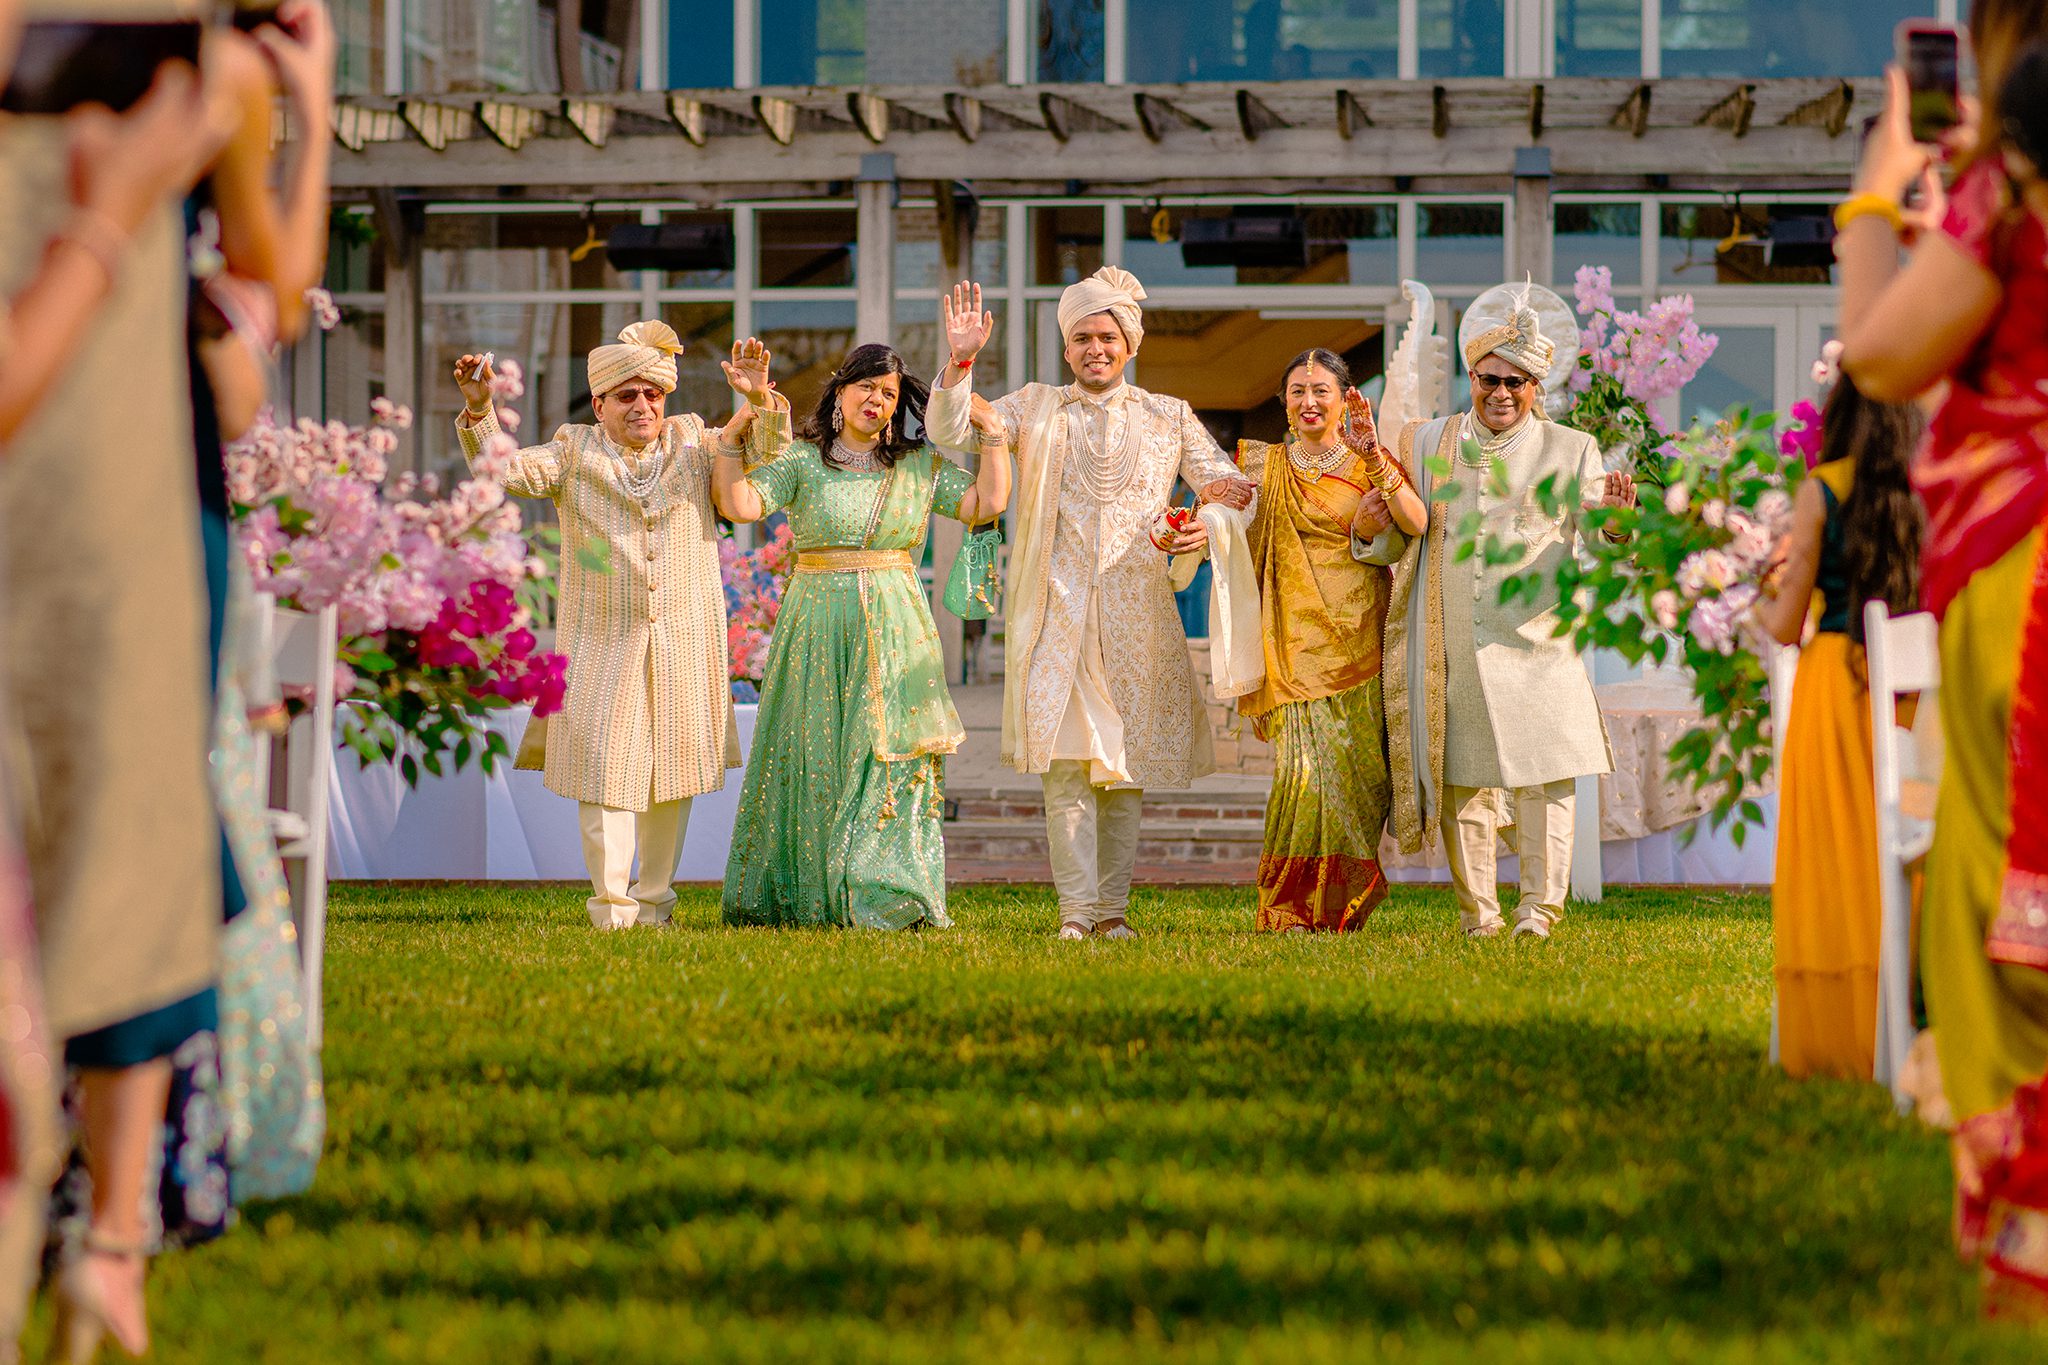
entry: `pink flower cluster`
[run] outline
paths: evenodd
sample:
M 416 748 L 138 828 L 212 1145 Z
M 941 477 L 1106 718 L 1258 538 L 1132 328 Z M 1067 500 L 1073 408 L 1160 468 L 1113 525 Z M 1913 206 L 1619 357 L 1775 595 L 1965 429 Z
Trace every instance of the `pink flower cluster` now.
M 778 526 L 762 546 L 743 553 L 731 539 L 720 540 L 719 549 L 721 572 L 727 604 L 729 673 L 742 694 L 759 684 L 765 672 L 773 630 L 794 560 L 793 537 L 786 522 Z
M 1793 406 L 1791 415 L 1798 422 L 1780 435 L 1780 453 L 1786 457 L 1799 456 L 1810 471 L 1818 464 L 1822 446 L 1823 420 L 1821 411 L 1809 400 L 1802 399 Z
M 1596 373 L 1615 377 L 1627 398 L 1647 404 L 1675 394 L 1693 379 L 1718 346 L 1718 337 L 1701 331 L 1695 319 L 1691 295 L 1668 296 L 1655 301 L 1646 312 L 1618 309 L 1613 296 L 1611 269 L 1603 266 L 1582 266 L 1575 275 L 1575 297 L 1579 313 L 1587 320 L 1580 337 L 1591 367 L 1576 370 L 1571 381 L 1575 392 L 1589 388 Z
M 518 602 L 517 588 L 544 570 L 523 540 L 519 510 L 490 478 L 465 479 L 442 498 L 437 480 L 404 474 L 385 487 L 390 456 L 413 415 L 401 406 L 380 398 L 373 403 L 375 425 L 365 430 L 339 422 L 279 425 L 267 410 L 226 455 L 229 496 L 241 521 L 242 545 L 259 588 L 304 611 L 336 607 L 345 653 L 373 653 L 432 669 L 477 669 L 485 676 L 466 684 L 474 695 L 534 704 L 540 715 L 560 708 L 566 659 L 537 651 L 529 610 Z M 351 676 L 336 692 L 345 698 L 357 688 Z M 516 366 L 507 391 L 518 391 Z
M 1732 508 L 1715 498 L 1702 503 L 1696 514 L 1703 525 L 1726 533 L 1725 543 L 1689 554 L 1675 573 L 1677 593 L 1661 592 L 1652 600 L 1658 623 L 1669 630 L 1683 620 L 1692 637 L 1703 647 L 1726 657 L 1740 647 L 1746 620 L 1761 595 L 1761 583 L 1779 539 L 1791 525 L 1792 500 L 1781 488 L 1764 492 L 1751 510 Z M 1667 509 L 1677 514 L 1691 506 L 1685 484 L 1674 484 L 1667 492 Z

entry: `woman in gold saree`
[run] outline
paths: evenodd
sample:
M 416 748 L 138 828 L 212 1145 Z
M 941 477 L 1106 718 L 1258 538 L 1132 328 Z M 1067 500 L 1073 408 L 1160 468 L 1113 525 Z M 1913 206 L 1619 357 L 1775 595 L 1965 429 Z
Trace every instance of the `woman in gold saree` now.
M 1375 440 L 1369 406 L 1351 385 L 1347 364 L 1332 352 L 1315 348 L 1294 359 L 1282 380 L 1290 437 L 1282 444 L 1241 441 L 1238 463 L 1260 490 L 1247 534 L 1259 589 L 1267 677 L 1259 690 L 1239 700 L 1239 710 L 1275 748 L 1275 772 L 1259 872 L 1256 928 L 1294 932 L 1356 931 L 1388 892 L 1377 856 L 1390 798 L 1380 678 L 1381 634 L 1389 590 L 1389 569 L 1353 558 L 1352 536 L 1371 541 L 1393 524 L 1412 536 L 1424 530 L 1426 507 Z
M 1010 491 L 1007 440 L 992 407 L 976 399 L 973 420 L 983 457 L 979 476 L 952 463 L 930 444 L 906 436 L 906 416 L 922 420 L 926 391 L 891 347 L 870 344 L 852 351 L 831 378 L 799 441 L 741 478 L 737 453 L 720 450 L 714 483 L 722 510 L 737 521 L 755 521 L 779 509 L 789 516 L 799 559 L 774 627 L 751 755 L 746 770 L 724 886 L 724 918 L 729 925 L 945 927 L 942 756 L 957 749 L 965 733 L 949 697 L 938 637 L 915 566 L 933 513 L 975 524 L 1000 516 Z

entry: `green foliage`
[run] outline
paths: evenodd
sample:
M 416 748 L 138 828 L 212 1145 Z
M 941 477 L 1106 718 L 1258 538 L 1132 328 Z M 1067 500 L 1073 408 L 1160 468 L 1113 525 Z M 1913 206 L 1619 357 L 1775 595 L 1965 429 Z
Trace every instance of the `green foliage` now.
M 1139 943 L 1056 944 L 1047 891 L 967 887 L 952 898 L 960 930 L 912 935 L 719 929 L 715 889 L 685 889 L 677 930 L 593 934 L 577 887 L 336 887 L 327 963 L 330 1149 L 311 1193 L 254 1209 L 227 1239 L 159 1262 L 150 1280 L 156 1359 L 165 1363 L 728 1361 L 1153 1363 L 2031 1360 L 2039 1343 L 1978 1325 L 1972 1275 L 1949 1250 L 1946 1146 L 1866 1082 L 1793 1082 L 1766 1066 L 1772 950 L 1761 897 L 1628 891 L 1569 915 L 1552 944 L 1461 939 L 1447 892 L 1401 889 L 1355 938 L 1253 936 L 1248 889 L 1138 893 Z

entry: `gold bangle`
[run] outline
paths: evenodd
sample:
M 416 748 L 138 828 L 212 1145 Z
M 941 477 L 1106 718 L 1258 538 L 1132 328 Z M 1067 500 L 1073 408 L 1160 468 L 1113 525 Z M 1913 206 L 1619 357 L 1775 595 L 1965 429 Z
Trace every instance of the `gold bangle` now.
M 1900 208 L 1895 202 L 1878 193 L 1866 191 L 1853 194 L 1837 206 L 1832 214 L 1837 232 L 1845 230 L 1850 223 L 1865 217 L 1875 217 L 1883 219 L 1895 234 L 1904 232 L 1905 224 Z

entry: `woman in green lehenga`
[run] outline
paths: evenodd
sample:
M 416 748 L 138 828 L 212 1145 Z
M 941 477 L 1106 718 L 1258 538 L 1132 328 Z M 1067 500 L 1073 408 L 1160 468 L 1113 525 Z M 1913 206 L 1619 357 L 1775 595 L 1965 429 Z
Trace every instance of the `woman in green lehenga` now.
M 941 647 L 915 566 L 932 512 L 972 524 L 995 519 L 1007 503 L 1010 477 L 1003 425 L 986 403 L 977 403 L 975 423 L 983 457 L 978 478 L 905 434 L 906 415 L 922 420 L 927 391 L 888 346 L 868 345 L 853 350 L 829 381 L 813 417 L 785 453 L 740 477 L 737 455 L 721 452 L 716 474 L 723 509 L 737 521 L 755 521 L 781 508 L 789 518 L 799 559 L 775 624 L 724 885 L 723 918 L 734 925 L 945 927 L 942 758 L 965 737 L 945 684 Z

